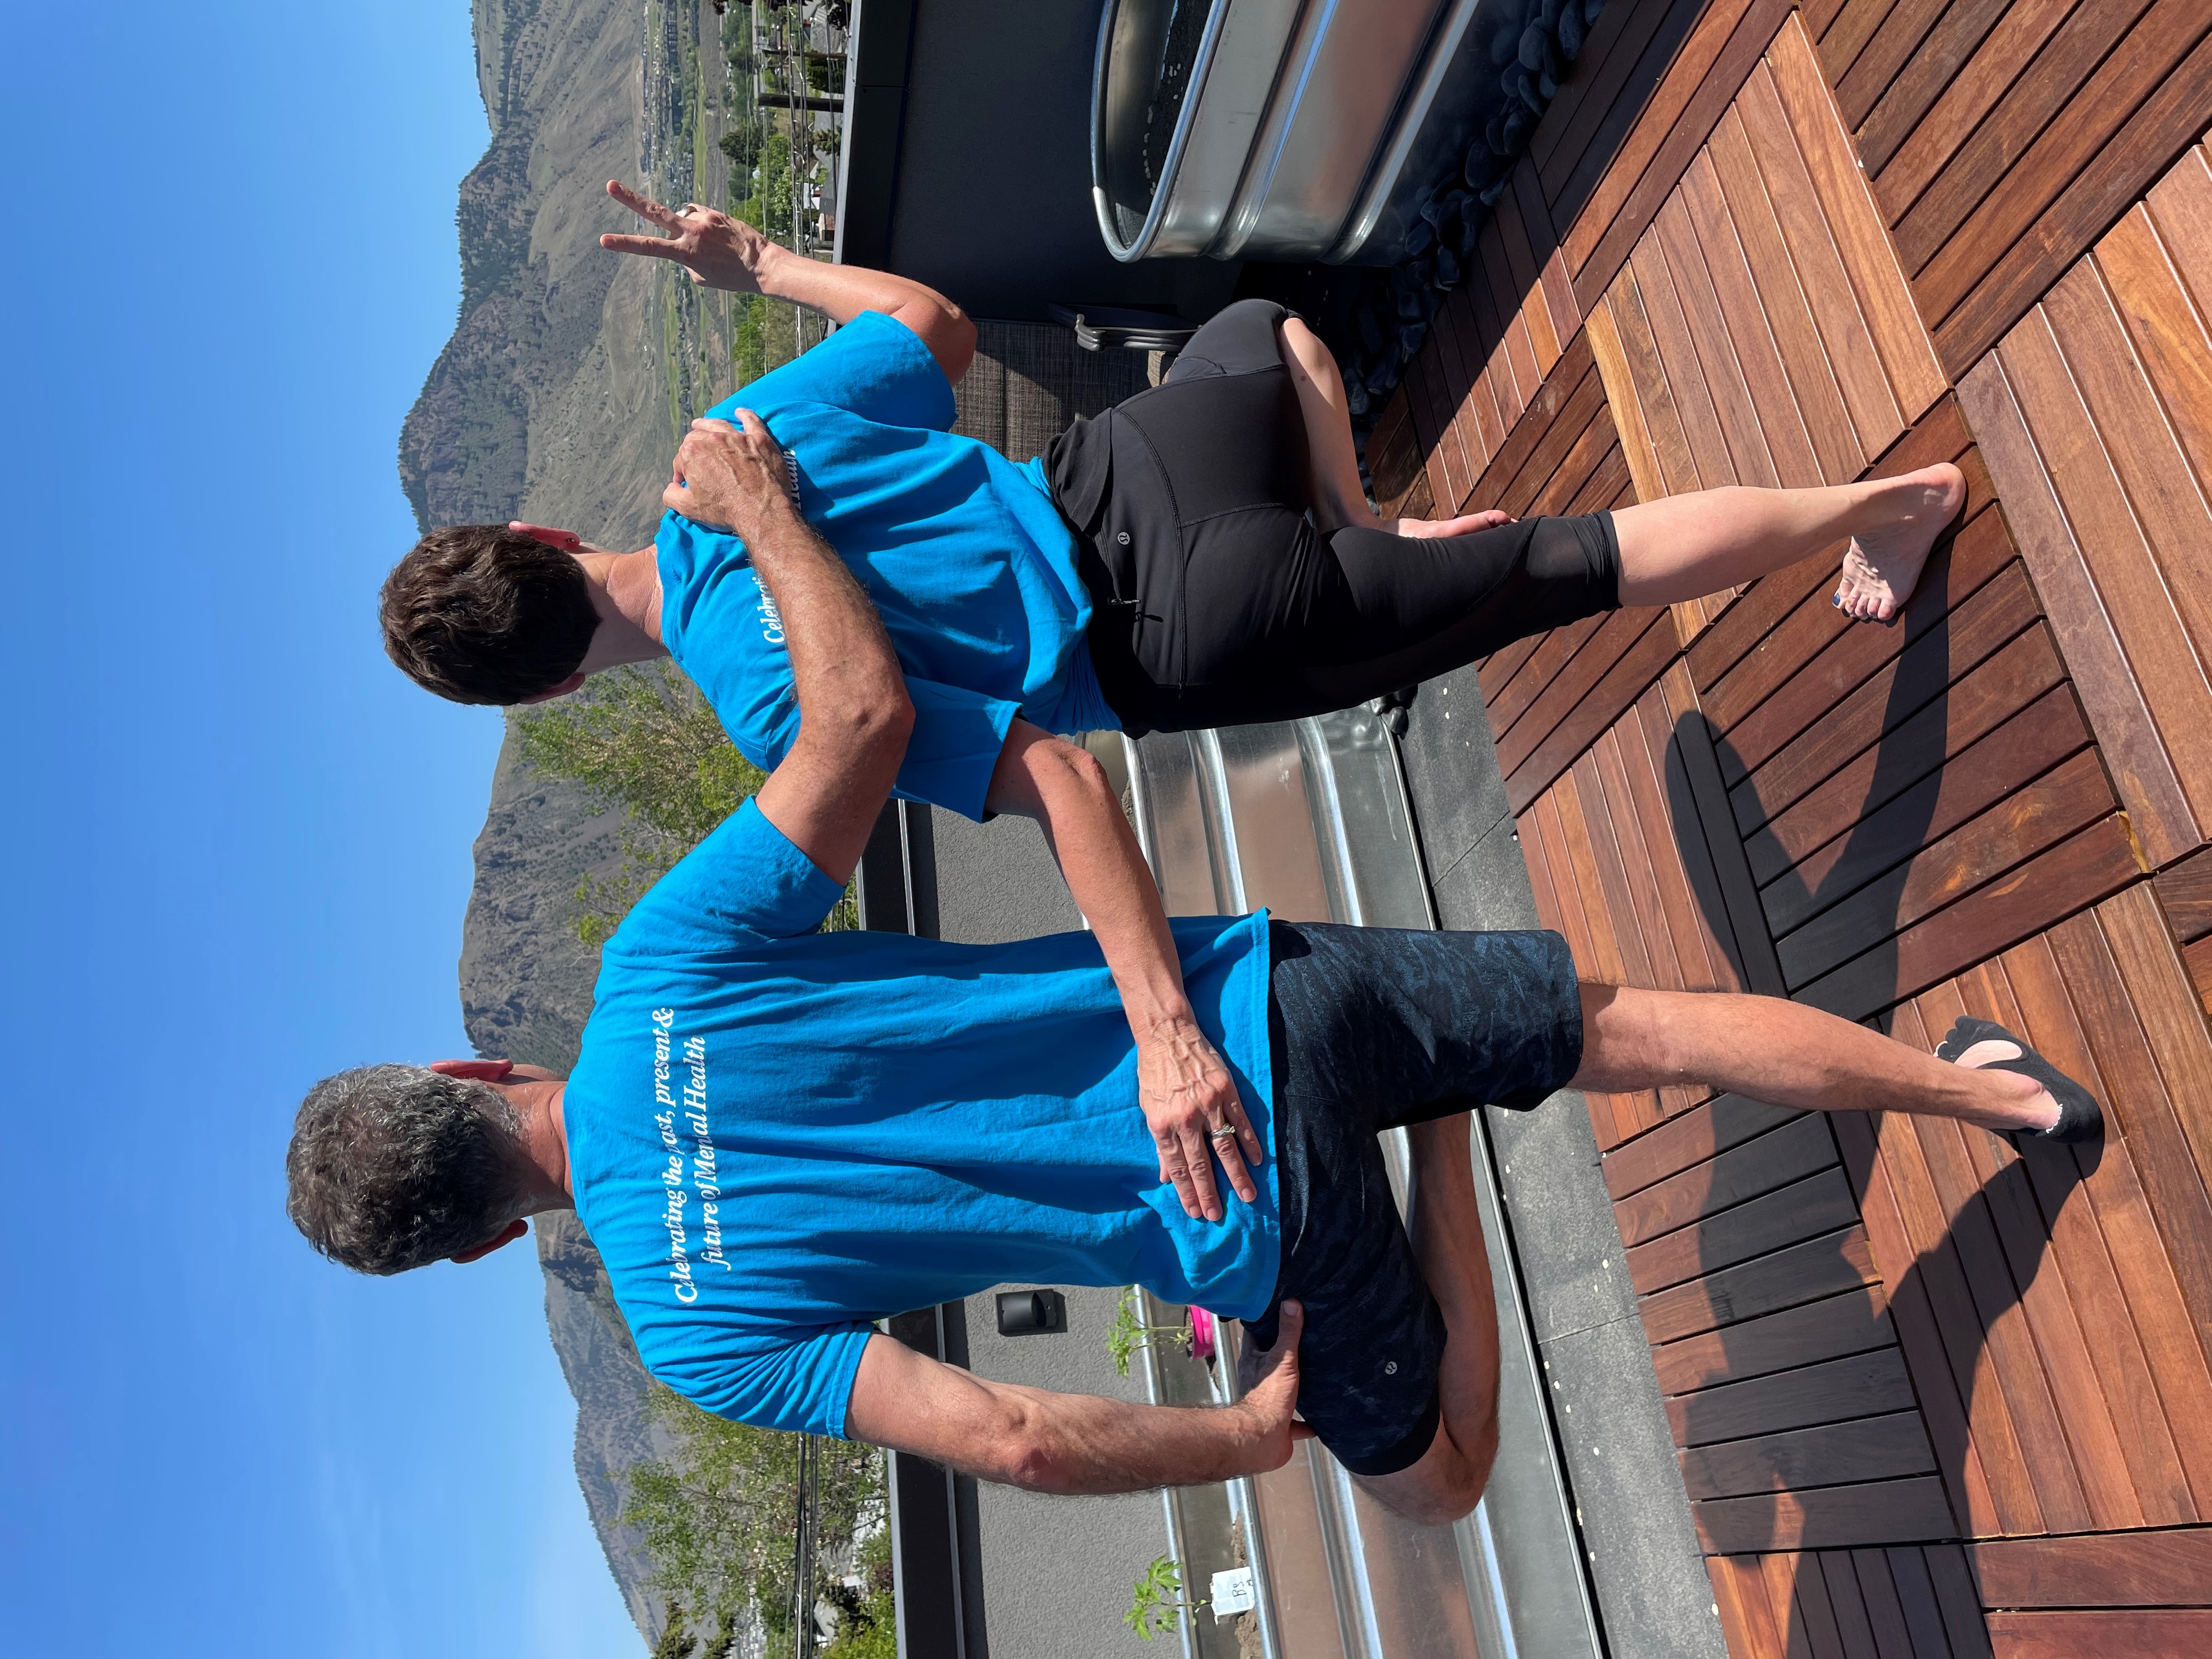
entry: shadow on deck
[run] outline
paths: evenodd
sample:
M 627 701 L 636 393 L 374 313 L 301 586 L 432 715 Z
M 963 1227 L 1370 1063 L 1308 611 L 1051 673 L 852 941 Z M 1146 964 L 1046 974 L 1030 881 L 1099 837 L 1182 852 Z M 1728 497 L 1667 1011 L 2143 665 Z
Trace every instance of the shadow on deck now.
M 1788 994 L 1931 1047 L 1960 1012 L 2000 1019 L 2100 1092 L 2115 1133 L 2100 1152 L 2033 1150 L 1949 1122 L 1826 1120 L 1680 1090 L 1589 1100 L 1607 1182 L 1730 1650 L 1740 1659 L 2212 1652 L 2212 1050 L 2203 1006 L 2212 983 L 2212 12 L 1852 0 L 1680 0 L 1608 7 L 1481 235 L 1483 257 L 1442 310 L 1367 452 L 1386 510 L 1579 513 L 1730 483 L 1798 488 L 1957 461 L 1971 494 L 1900 627 L 1854 628 L 1828 605 L 1841 548 L 1733 595 L 1594 619 L 1500 652 L 1477 676 L 1540 914 L 1594 978 Z

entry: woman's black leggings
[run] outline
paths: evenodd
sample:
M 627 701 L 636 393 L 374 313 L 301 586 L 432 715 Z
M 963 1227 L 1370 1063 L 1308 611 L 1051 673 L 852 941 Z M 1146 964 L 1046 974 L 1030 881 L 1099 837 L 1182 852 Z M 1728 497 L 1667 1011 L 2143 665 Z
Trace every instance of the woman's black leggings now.
M 1454 670 L 1514 641 L 1618 605 L 1620 554 L 1610 514 L 1532 519 L 1452 538 L 1407 538 L 1359 526 L 1322 535 L 1307 515 L 1310 490 L 1304 422 L 1276 332 L 1285 308 L 1256 299 L 1231 305 L 1199 331 L 1161 384 L 1055 439 L 1045 463 L 1063 511 L 1078 531 L 1079 559 L 1096 606 L 1089 645 L 1104 696 L 1132 732 L 1295 719 L 1340 708 Z

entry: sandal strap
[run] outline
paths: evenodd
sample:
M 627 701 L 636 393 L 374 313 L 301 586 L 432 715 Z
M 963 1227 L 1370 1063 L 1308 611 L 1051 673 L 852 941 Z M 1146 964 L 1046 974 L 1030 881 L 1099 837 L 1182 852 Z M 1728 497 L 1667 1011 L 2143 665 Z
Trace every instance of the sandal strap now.
M 2060 1108 L 2059 1121 L 2048 1130 L 2015 1132 L 2020 1137 L 2063 1142 L 2079 1142 L 2100 1139 L 2104 1131 L 2103 1111 L 2089 1089 L 2059 1070 L 2013 1032 L 1993 1022 L 1961 1015 L 1936 1051 L 1938 1058 L 1954 1061 L 1977 1043 L 1993 1041 L 2010 1042 L 2021 1051 L 2014 1058 L 1990 1061 L 1979 1069 L 2008 1071 L 2031 1078 L 2048 1091 Z

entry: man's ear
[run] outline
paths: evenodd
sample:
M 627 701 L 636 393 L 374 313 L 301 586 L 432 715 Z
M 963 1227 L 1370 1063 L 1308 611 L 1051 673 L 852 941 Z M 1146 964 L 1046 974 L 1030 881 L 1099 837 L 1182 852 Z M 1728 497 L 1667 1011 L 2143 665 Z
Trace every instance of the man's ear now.
M 431 1062 L 427 1068 L 432 1072 L 455 1077 L 495 1083 L 505 1079 L 514 1069 L 514 1062 L 504 1059 L 489 1060 L 445 1060 Z
M 549 690 L 520 699 L 522 705 L 533 705 L 547 702 L 568 694 L 580 687 L 588 677 L 584 672 L 577 671 Z
M 494 1238 L 483 1243 L 454 1254 L 450 1259 L 456 1264 L 468 1264 L 477 1261 L 528 1233 L 528 1226 L 526 1219 L 515 1218 Z

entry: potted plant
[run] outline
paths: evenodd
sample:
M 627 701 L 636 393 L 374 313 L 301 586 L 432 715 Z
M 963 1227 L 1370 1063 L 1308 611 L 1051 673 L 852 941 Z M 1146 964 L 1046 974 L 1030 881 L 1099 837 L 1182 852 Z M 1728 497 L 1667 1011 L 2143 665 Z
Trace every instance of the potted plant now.
M 1135 1582 L 1133 1603 L 1124 1622 L 1147 1643 L 1158 1635 L 1177 1630 L 1183 1613 L 1193 1612 L 1207 1604 L 1204 1601 L 1185 1600 L 1180 1565 L 1171 1558 L 1164 1556 L 1156 1559 Z

